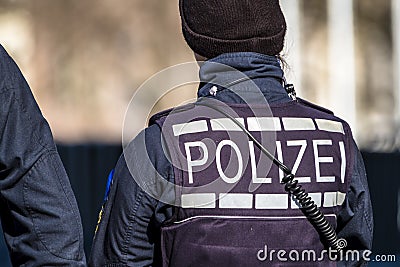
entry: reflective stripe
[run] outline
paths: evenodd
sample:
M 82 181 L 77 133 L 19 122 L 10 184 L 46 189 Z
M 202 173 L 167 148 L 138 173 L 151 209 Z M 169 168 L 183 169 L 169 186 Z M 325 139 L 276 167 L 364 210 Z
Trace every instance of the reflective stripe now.
M 317 206 L 317 207 L 321 207 L 322 197 L 322 193 L 309 193 L 308 195 L 310 196 Z M 291 207 L 292 209 L 296 209 L 300 208 L 300 206 L 297 200 L 293 200 L 295 199 L 292 197 L 291 198 Z
M 319 130 L 321 130 L 331 132 L 335 132 L 344 134 L 344 130 L 343 125 L 341 122 L 323 119 L 317 119 L 315 120 Z
M 342 205 L 344 202 L 346 195 L 346 193 L 338 192 L 336 193 L 338 193 L 337 196 L 337 202 L 338 206 Z
M 346 195 L 346 193 L 338 192 L 326 192 L 324 195 L 324 201 L 323 206 L 326 207 L 331 207 L 338 206 L 342 205 L 345 199 Z
M 174 134 L 174 136 L 177 136 L 185 134 L 196 133 L 209 131 L 208 130 L 207 122 L 204 120 L 198 120 L 200 121 L 195 121 L 186 123 L 178 124 L 172 126 Z
M 288 194 L 256 194 L 255 203 L 255 208 L 258 209 L 288 209 Z
M 184 219 L 183 220 L 174 222 L 174 224 L 178 224 L 183 223 L 196 219 L 228 219 L 226 220 L 233 219 L 245 219 L 264 220 L 274 220 L 291 219 L 289 220 L 298 219 L 305 219 L 308 217 L 304 216 L 230 216 L 216 215 L 212 216 L 208 215 L 197 215 L 199 216 L 195 216 Z M 337 218 L 336 214 L 324 214 L 325 217 L 332 217 Z
M 281 131 L 282 128 L 278 117 L 249 117 L 247 119 L 249 131 Z M 313 120 L 310 118 L 283 117 L 282 121 L 285 131 L 316 130 Z M 205 120 L 191 122 L 173 125 L 174 136 L 186 134 L 204 132 L 208 131 L 207 121 Z M 228 118 L 210 119 L 212 131 L 241 131 L 241 129 L 232 121 Z M 337 121 L 322 119 L 315 119 L 317 125 L 319 130 L 325 131 L 345 134 L 343 124 Z M 244 118 L 236 118 L 237 121 L 244 126 Z
M 326 207 L 332 207 L 337 206 L 337 192 L 326 192 L 324 195 L 324 201 L 323 206 Z
M 242 209 L 251 209 L 253 206 L 253 194 L 237 193 L 221 193 L 219 196 L 219 208 Z M 216 195 L 213 193 L 195 193 L 193 194 L 182 194 L 181 201 L 182 208 L 216 208 Z M 288 194 L 255 194 L 255 209 L 288 209 Z M 324 198 L 323 207 L 331 207 L 343 205 L 346 195 L 347 194 L 341 192 L 324 192 Z M 309 195 L 314 201 L 318 207 L 321 207 L 322 197 L 322 193 L 309 193 Z M 296 209 L 300 207 L 297 201 L 292 197 L 290 202 L 290 206 L 292 209 Z
M 249 131 L 281 131 L 282 128 L 278 117 L 249 117 L 247 119 Z M 282 121 L 285 131 L 316 130 L 313 120 L 310 118 L 283 117 Z M 203 120 L 173 125 L 174 136 L 192 133 L 196 133 L 208 131 L 207 121 Z M 241 131 L 241 129 L 232 121 L 228 118 L 210 119 L 212 131 Z M 317 119 L 315 120 L 319 130 L 325 131 L 345 134 L 343 124 L 337 121 L 322 119 Z M 236 118 L 237 121 L 244 126 L 244 118 Z
M 283 125 L 285 130 L 288 131 L 292 131 L 311 130 L 316 130 L 313 120 L 310 118 L 282 118 Z
M 281 131 L 281 126 L 279 118 L 269 117 L 249 117 L 247 120 L 248 126 L 248 130 L 251 131 Z
M 251 194 L 237 193 L 222 193 L 220 194 L 219 195 L 219 208 L 240 209 L 251 209 L 253 206 L 253 195 Z
M 214 208 L 216 207 L 215 202 L 215 194 L 213 193 L 196 193 L 192 194 L 182 194 L 181 197 L 181 204 L 182 208 Z
M 211 124 L 211 129 L 214 131 L 242 131 L 239 126 L 236 125 L 231 119 L 227 118 L 221 118 L 219 119 L 212 119 L 210 120 Z M 240 124 L 244 126 L 244 119 L 242 118 L 236 118 L 236 119 Z

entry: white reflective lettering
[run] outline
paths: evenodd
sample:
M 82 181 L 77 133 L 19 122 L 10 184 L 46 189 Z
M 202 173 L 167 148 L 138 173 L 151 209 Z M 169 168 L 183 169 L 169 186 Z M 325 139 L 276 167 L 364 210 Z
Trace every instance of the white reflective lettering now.
M 344 143 L 345 142 L 341 141 L 340 140 L 339 145 L 341 157 L 341 182 L 344 183 L 345 179 L 346 162 L 346 157 Z
M 292 170 L 293 174 L 296 174 L 297 171 L 301 161 L 304 155 L 307 145 L 307 141 L 305 140 L 290 140 L 288 141 L 287 142 L 287 146 L 300 146 L 300 149 L 297 157 Z M 311 182 L 311 178 L 309 177 L 296 177 L 296 181 L 297 180 L 302 183 L 309 183 Z
M 282 162 L 283 164 L 283 159 L 282 146 L 280 141 L 276 141 L 276 145 L 277 155 L 278 160 Z M 279 171 L 279 178 L 281 183 L 282 181 L 282 180 L 284 176 L 284 175 L 283 171 L 279 168 L 278 167 Z
M 186 155 L 188 167 L 189 184 L 193 184 L 193 167 L 195 166 L 199 166 L 203 165 L 207 162 L 208 156 L 208 150 L 206 146 L 203 142 L 199 141 L 195 141 L 197 142 L 188 142 L 184 144 L 185 148 Z M 192 160 L 192 158 L 190 148 L 192 147 L 198 147 L 202 149 L 203 153 L 202 152 L 203 156 L 201 159 L 196 160 Z
M 321 176 L 320 171 L 320 163 L 333 163 L 333 157 L 321 157 L 319 156 L 318 147 L 320 145 L 332 145 L 332 140 L 313 140 L 314 159 L 315 163 L 316 173 L 316 181 L 319 182 L 335 182 L 335 176 Z
M 272 183 L 272 179 L 270 178 L 261 178 L 257 177 L 256 160 L 255 158 L 254 143 L 253 141 L 249 141 L 249 149 L 251 166 L 252 174 L 252 182 L 256 184 L 268 183 Z
M 243 162 L 241 153 L 238 147 L 233 141 L 229 140 L 222 140 L 218 145 L 216 149 L 216 162 L 217 168 L 219 175 L 226 183 L 231 183 L 229 184 L 235 183 L 240 180 L 243 170 Z M 238 161 L 238 169 L 237 174 L 233 177 L 231 178 L 226 176 L 222 169 L 221 162 L 221 151 L 223 147 L 223 146 L 227 145 L 231 146 L 236 153 Z

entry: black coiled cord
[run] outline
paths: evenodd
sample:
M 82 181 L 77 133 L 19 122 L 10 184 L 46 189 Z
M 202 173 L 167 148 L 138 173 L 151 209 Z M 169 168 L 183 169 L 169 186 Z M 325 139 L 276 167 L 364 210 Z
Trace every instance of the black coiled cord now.
M 345 239 L 338 239 L 335 231 L 331 224 L 327 220 L 321 211 L 313 200 L 298 183 L 291 169 L 286 166 L 267 150 L 244 126 L 228 113 L 206 102 L 204 98 L 198 100 L 195 104 L 208 107 L 222 114 L 231 120 L 247 135 L 249 139 L 255 143 L 257 147 L 285 173 L 285 177 L 283 177 L 282 182 L 285 186 L 286 191 L 294 196 L 294 197 L 299 203 L 304 214 L 316 229 L 320 235 L 330 248 L 339 252 L 346 247 L 347 243 Z
M 281 180 L 285 185 L 285 190 L 294 196 L 294 197 L 299 203 L 303 212 L 319 233 L 324 239 L 330 248 L 338 252 L 342 250 L 347 244 L 344 239 L 338 239 L 335 231 L 331 225 L 324 216 L 321 211 L 313 200 L 308 194 L 302 187 L 295 178 L 293 174 L 289 173 Z

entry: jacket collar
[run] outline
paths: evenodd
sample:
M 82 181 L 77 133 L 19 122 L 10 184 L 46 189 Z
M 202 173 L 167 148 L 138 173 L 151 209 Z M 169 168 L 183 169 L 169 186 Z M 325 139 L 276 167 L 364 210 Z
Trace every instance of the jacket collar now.
M 200 78 L 201 82 L 198 92 L 198 97 L 213 97 L 221 101 L 229 103 L 244 103 L 248 102 L 255 103 L 260 103 L 260 96 L 262 96 L 262 102 L 275 103 L 289 102 L 291 99 L 287 94 L 283 86 L 284 74 L 279 61 L 276 57 L 250 52 L 242 52 L 238 53 L 233 53 L 223 54 L 215 58 L 209 60 L 203 63 L 200 69 Z

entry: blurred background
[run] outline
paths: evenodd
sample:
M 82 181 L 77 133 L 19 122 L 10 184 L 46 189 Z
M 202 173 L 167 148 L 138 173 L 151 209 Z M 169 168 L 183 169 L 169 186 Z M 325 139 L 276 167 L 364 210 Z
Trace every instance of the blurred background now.
M 108 173 L 113 167 L 121 152 L 122 128 L 125 110 L 134 92 L 150 76 L 167 67 L 194 59 L 181 34 L 177 0 L 162 1 L 150 0 L 0 0 L 0 42 L 19 65 L 51 127 L 78 201 L 84 226 L 86 251 L 89 252 Z M 397 254 L 400 262 L 400 176 L 396 168 L 400 160 L 400 1 L 396 0 L 296 0 L 281 0 L 288 25 L 288 32 L 284 56 L 288 64 L 285 70 L 288 81 L 294 83 L 299 96 L 334 110 L 336 114 L 347 120 L 353 128 L 356 140 L 363 153 L 369 179 L 372 200 L 374 205 L 375 227 L 374 254 Z M 180 103 L 196 96 L 194 87 L 177 96 L 167 97 L 158 103 L 157 111 Z M 10 266 L 4 241 L 0 240 L 0 266 Z

